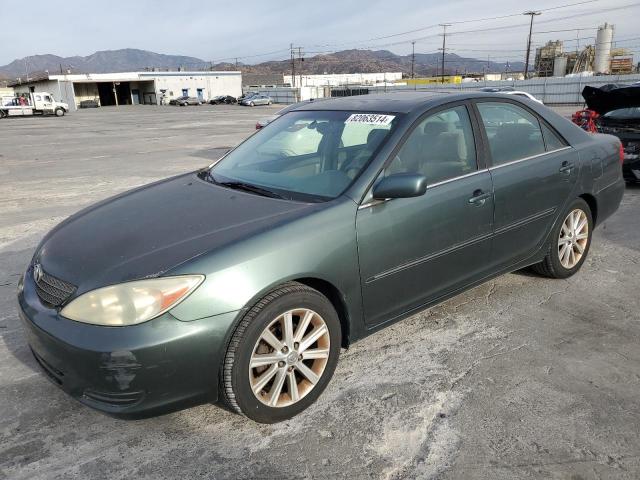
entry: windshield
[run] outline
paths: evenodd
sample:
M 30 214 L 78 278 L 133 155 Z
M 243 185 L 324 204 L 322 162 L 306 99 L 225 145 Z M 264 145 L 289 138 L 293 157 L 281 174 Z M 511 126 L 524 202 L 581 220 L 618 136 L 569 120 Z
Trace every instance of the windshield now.
M 604 117 L 614 119 L 640 119 L 640 107 L 634 107 L 630 108 L 624 108 L 611 111 L 603 115 Z
M 210 173 L 213 181 L 227 185 L 234 182 L 257 187 L 288 199 L 314 201 L 331 199 L 340 195 L 363 170 L 396 125 L 399 117 L 395 114 L 357 113 L 338 111 L 295 111 L 285 114 L 259 131 L 231 152 L 211 169 Z

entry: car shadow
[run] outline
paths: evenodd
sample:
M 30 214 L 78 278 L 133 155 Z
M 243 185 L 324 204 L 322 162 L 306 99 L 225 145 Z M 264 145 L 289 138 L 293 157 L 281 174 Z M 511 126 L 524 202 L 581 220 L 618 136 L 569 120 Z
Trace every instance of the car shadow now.
M 0 334 L 2 341 L 8 353 L 31 371 L 40 373 L 41 370 L 34 358 L 28 345 L 24 331 L 18 314 L 17 297 L 17 284 L 33 254 L 33 248 L 21 250 L 5 250 L 0 253 L 0 297 Z

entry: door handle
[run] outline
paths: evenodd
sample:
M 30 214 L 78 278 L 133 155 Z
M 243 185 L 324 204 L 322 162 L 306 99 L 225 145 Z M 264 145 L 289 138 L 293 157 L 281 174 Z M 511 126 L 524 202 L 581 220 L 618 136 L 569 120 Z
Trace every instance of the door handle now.
M 483 192 L 482 190 L 478 189 L 473 192 L 473 196 L 467 200 L 469 203 L 476 206 L 481 206 L 485 204 L 486 200 L 490 198 L 492 193 L 488 192 Z
M 565 160 L 562 164 L 562 165 L 559 170 L 560 173 L 565 174 L 567 175 L 571 173 L 571 171 L 574 167 L 574 164 L 566 161 Z

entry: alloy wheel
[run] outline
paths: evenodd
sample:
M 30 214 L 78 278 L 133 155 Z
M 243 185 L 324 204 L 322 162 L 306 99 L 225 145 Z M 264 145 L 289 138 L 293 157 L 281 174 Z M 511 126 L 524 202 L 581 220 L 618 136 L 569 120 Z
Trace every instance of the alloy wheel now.
M 269 407 L 284 407 L 292 405 L 306 396 L 317 385 L 324 372 L 330 355 L 330 337 L 327 325 L 322 317 L 313 310 L 302 308 L 287 311 L 272 321 L 262 332 L 252 351 L 249 367 L 249 377 L 251 389 L 258 400 Z
M 558 257 L 562 266 L 567 269 L 572 269 L 579 263 L 586 249 L 589 235 L 589 222 L 587 216 L 583 210 L 579 209 L 573 209 L 567 216 L 564 221 L 560 230 L 558 241 Z

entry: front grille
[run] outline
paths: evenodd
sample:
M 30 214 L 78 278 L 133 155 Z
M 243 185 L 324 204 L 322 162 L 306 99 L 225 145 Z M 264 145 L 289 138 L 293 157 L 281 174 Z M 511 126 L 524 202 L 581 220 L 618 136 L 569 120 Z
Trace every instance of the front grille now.
M 42 302 L 48 306 L 57 307 L 61 305 L 73 294 L 77 287 L 69 283 L 52 276 L 43 271 L 42 270 L 40 275 L 34 275 L 34 279 L 38 296 Z

